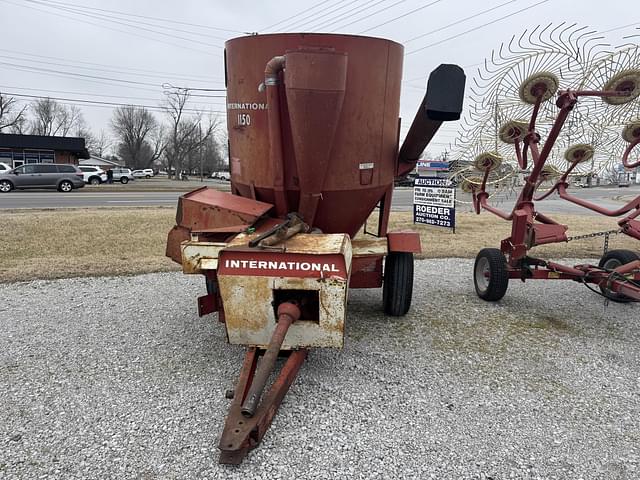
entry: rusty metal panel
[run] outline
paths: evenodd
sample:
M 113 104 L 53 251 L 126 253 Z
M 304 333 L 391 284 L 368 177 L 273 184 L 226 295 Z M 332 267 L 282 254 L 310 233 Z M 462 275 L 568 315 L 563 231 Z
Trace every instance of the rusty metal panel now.
M 273 206 L 269 204 L 204 187 L 188 193 L 179 198 L 176 221 L 179 226 L 186 228 L 193 232 L 238 232 L 246 229 L 247 225 L 251 225 L 268 212 Z
M 388 252 L 387 243 L 387 239 L 384 237 L 359 237 L 351 241 L 353 254 L 353 257 L 378 256 L 386 256 Z
M 182 265 L 182 259 L 181 246 L 182 242 L 187 241 L 190 237 L 190 233 L 188 229 L 176 225 L 168 233 L 165 255 L 170 258 L 175 262 Z
M 244 246 L 252 235 L 243 235 L 232 242 L 238 245 L 220 251 L 218 274 L 219 286 L 225 309 L 225 320 L 229 343 L 265 347 L 269 344 L 276 322 L 274 304 L 277 292 L 317 292 L 317 318 L 300 319 L 291 325 L 284 340 L 283 349 L 292 349 L 312 347 L 326 347 L 341 348 L 343 344 L 344 328 L 352 252 L 348 236 L 343 234 L 321 235 L 298 235 L 285 242 L 286 248 L 280 250 L 264 249 L 250 249 Z
M 184 241 L 181 245 L 181 258 L 183 269 L 183 273 L 188 274 L 194 274 L 201 273 L 205 270 L 215 270 L 218 266 L 218 258 L 220 251 L 226 247 L 227 243 L 212 242 Z
M 388 232 L 387 236 L 388 242 L 388 248 L 390 252 L 402 252 L 421 253 L 421 245 L 419 233 L 410 231 L 404 232 Z

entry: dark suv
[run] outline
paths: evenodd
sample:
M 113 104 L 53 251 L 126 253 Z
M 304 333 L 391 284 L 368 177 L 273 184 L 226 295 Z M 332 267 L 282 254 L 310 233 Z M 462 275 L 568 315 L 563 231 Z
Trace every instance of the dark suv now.
M 74 189 L 84 187 L 85 183 L 83 177 L 83 172 L 79 170 L 76 166 L 68 164 L 25 164 L 7 172 L 0 174 L 0 192 L 5 193 L 15 189 L 45 189 L 54 188 L 62 192 L 69 192 Z

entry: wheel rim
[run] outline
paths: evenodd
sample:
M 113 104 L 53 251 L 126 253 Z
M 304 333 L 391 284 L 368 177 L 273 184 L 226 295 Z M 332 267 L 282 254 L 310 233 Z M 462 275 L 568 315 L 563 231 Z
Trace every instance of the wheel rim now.
M 95 179 L 92 179 L 91 184 L 95 185 L 99 184 L 99 180 Z
M 486 257 L 481 257 L 483 258 L 479 258 L 476 264 L 475 275 L 475 279 L 476 285 L 481 292 L 485 292 L 488 288 L 489 284 L 490 266 L 489 261 Z
M 71 186 L 69 183 L 65 182 L 64 181 L 61 185 L 61 190 L 64 192 L 68 192 L 71 190 Z
M 603 268 L 604 268 L 608 270 L 612 270 L 622 265 L 622 264 L 618 259 L 614 258 L 610 258 L 604 263 Z
M 0 183 L 0 191 L 5 192 L 9 192 L 11 187 L 10 186 L 8 182 L 4 182 Z

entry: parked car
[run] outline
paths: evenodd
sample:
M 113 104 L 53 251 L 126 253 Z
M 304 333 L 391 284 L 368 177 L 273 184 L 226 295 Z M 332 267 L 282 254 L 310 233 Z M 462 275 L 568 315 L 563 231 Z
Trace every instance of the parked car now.
M 395 180 L 395 186 L 401 187 L 413 187 L 414 185 L 414 180 L 419 176 L 416 174 L 410 173 L 405 177 Z
M 106 172 L 102 169 L 98 167 L 92 166 L 79 166 L 78 168 L 82 171 L 84 175 L 84 182 L 94 185 L 98 185 L 102 183 L 107 181 L 107 177 Z
M 211 174 L 211 178 L 214 178 L 229 181 L 231 180 L 231 176 L 229 172 L 227 171 L 217 171 L 219 172 L 214 172 Z
M 26 164 L 10 170 L 6 173 L 0 173 L 0 192 L 5 193 L 9 192 L 14 189 L 45 189 L 54 188 L 62 192 L 69 192 L 76 188 L 82 188 L 85 184 L 83 172 L 77 166 L 68 164 Z
M 111 169 L 113 173 L 113 181 L 116 182 L 118 181 L 124 184 L 128 183 L 130 181 L 135 180 L 135 178 L 130 168 L 116 167 Z
M 137 169 L 139 170 L 134 170 L 132 173 L 135 178 L 150 178 L 154 176 L 153 170 L 151 169 Z
M 0 173 L 5 173 L 12 169 L 12 167 L 6 163 L 0 162 Z

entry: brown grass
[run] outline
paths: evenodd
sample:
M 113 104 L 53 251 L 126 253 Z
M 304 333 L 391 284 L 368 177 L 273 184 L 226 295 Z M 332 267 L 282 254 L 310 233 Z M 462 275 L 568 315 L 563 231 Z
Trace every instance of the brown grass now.
M 81 276 L 125 275 L 152 272 L 176 270 L 180 268 L 164 256 L 166 235 L 174 223 L 175 208 L 150 208 L 29 210 L 0 213 L 0 230 L 3 234 L 3 241 L 0 247 L 0 282 L 8 282 Z M 458 227 L 455 234 L 445 229 L 412 224 L 411 212 L 392 213 L 390 229 L 413 229 L 421 234 L 423 251 L 422 258 L 464 257 L 472 259 L 482 247 L 499 247 L 500 240 L 509 234 L 510 224 L 486 213 L 478 216 L 470 213 L 461 213 L 457 219 Z M 594 239 L 540 247 L 533 251 L 543 257 L 560 258 L 600 257 L 602 250 L 602 237 Z M 570 226 L 570 235 L 613 229 L 617 226 L 613 220 L 597 216 L 554 216 Z M 637 243 L 625 235 L 612 236 L 611 247 L 637 249 Z
M 162 271 L 175 270 L 179 267 L 164 256 L 166 236 L 174 223 L 175 208 L 94 209 L 26 210 L 0 214 L 4 240 L 0 249 L 0 282 L 85 276 L 123 275 Z

